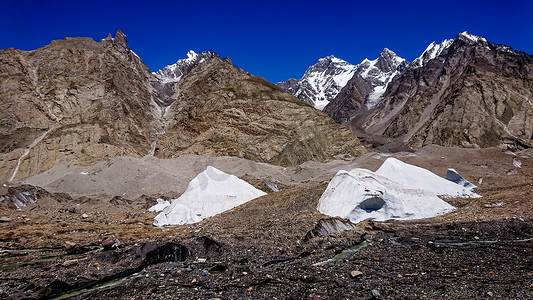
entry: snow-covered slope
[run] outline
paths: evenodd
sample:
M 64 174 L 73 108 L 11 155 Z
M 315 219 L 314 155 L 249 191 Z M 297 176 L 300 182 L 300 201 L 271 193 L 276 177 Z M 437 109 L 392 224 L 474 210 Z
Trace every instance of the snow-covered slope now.
M 247 202 L 260 196 L 267 195 L 262 191 L 257 189 L 251 185 L 235 176 L 227 174 L 209 165 L 206 170 L 200 173 L 191 181 L 183 194 L 178 198 L 172 200 L 170 205 L 164 208 L 162 212 L 155 217 L 153 224 L 157 226 L 190 224 L 215 215 Z M 156 205 L 164 205 L 164 203 L 159 203 Z
M 183 76 L 191 71 L 195 67 L 199 64 L 206 60 L 214 57 L 218 57 L 218 55 L 211 51 L 205 51 L 199 54 L 195 53 L 192 49 L 187 53 L 186 58 L 178 60 L 177 62 L 153 73 L 154 75 L 164 83 L 173 82 L 178 82 Z
M 438 56 L 453 43 L 453 39 L 445 39 L 445 40 L 440 43 L 441 44 L 436 44 L 435 41 L 434 41 L 428 45 L 428 46 L 422 54 L 411 63 L 411 67 L 421 67 L 426 64 L 429 60 L 436 58 Z
M 159 212 L 163 211 L 166 207 L 170 206 L 171 203 L 168 201 L 160 198 L 156 199 L 157 203 L 148 209 L 148 211 L 153 212 Z
M 331 216 L 337 216 L 350 219 L 350 221 L 356 223 L 368 219 L 382 221 L 391 219 L 400 220 L 408 220 L 432 217 L 453 211 L 455 208 L 439 198 L 434 193 L 420 189 L 411 189 L 368 170 L 358 168 L 350 171 L 339 171 L 329 184 L 319 201 L 318 209 L 321 213 Z
M 405 163 L 392 157 L 387 159 L 375 173 L 379 175 L 387 178 L 402 185 L 407 188 L 416 189 L 422 189 L 433 193 L 440 196 L 449 197 L 481 197 L 470 190 L 470 189 L 441 177 L 426 169 Z
M 387 85 L 395 75 L 402 71 L 409 64 L 406 60 L 398 56 L 391 50 L 385 48 L 378 58 L 371 60 L 366 59 L 357 65 L 353 65 L 332 55 L 321 59 L 314 65 L 308 68 L 304 75 L 301 79 L 290 79 L 284 82 L 279 82 L 278 86 L 294 95 L 303 101 L 312 105 L 316 108 L 322 110 L 330 101 L 334 99 L 350 80 L 357 76 L 363 79 L 365 85 L 369 87 L 365 94 L 369 106 L 373 106 L 377 103 L 386 89 Z
M 357 66 L 357 70 L 354 76 L 359 76 L 369 83 L 373 88 L 365 97 L 365 105 L 370 108 L 378 104 L 387 87 L 388 83 L 408 65 L 408 62 L 389 49 L 385 48 L 382 52 L 379 57 L 371 61 L 366 59 Z
M 327 57 L 319 59 L 317 63 L 309 67 L 301 79 L 297 80 L 292 78 L 284 82 L 280 82 L 276 85 L 289 92 L 303 101 L 321 110 L 333 99 L 353 76 L 357 67 L 343 60 L 331 55 Z
M 488 43 L 487 39 L 483 38 L 483 37 L 471 34 L 466 31 L 464 31 L 458 35 L 459 38 L 464 40 L 465 39 L 466 39 L 473 43 L 483 42 L 484 43 Z

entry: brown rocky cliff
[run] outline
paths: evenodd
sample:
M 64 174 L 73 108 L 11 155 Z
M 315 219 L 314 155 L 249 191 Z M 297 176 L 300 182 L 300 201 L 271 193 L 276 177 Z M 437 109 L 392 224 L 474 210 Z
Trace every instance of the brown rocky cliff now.
M 150 72 L 138 57 L 129 49 L 124 35 L 119 30 L 114 39 L 109 37 L 98 43 L 89 38 L 70 38 L 54 41 L 45 47 L 32 51 L 10 49 L 0 50 L 0 136 L 0 179 L 9 180 L 21 160 L 15 178 L 24 178 L 50 168 L 61 161 L 88 164 L 110 157 L 122 154 L 140 156 L 150 152 L 150 140 L 155 134 L 151 125 L 151 96 L 149 92 Z
M 235 67 L 229 62 L 216 58 L 201 64 L 184 77 L 177 85 L 177 98 L 165 113 L 168 123 L 163 134 L 159 136 L 155 155 L 164 159 L 187 153 L 215 156 L 237 156 L 257 161 L 289 166 L 296 165 L 309 160 L 326 161 L 336 158 L 345 160 L 359 155 L 365 151 L 357 139 L 347 128 L 335 124 L 330 118 L 274 85 L 259 77 L 255 77 Z
M 383 101 L 371 115 L 367 116 L 366 131 L 372 134 L 382 134 L 389 137 L 399 138 L 413 147 L 419 147 L 429 144 L 437 144 L 445 146 L 480 147 L 488 147 L 506 144 L 512 147 L 531 147 L 533 141 L 533 56 L 513 50 L 505 46 L 492 44 L 481 38 L 476 41 L 469 39 L 467 35 L 461 33 L 441 55 L 419 68 L 409 68 L 393 81 L 385 93 Z
M 114 38 L 110 37 L 97 42 L 89 38 L 68 38 L 56 41 L 42 48 L 31 51 L 11 49 L 0 50 L 0 181 L 26 178 L 44 171 L 61 162 L 88 165 L 119 155 L 139 157 L 150 154 L 160 157 L 174 157 L 184 153 L 192 153 L 209 156 L 232 155 L 275 164 L 294 165 L 309 160 L 323 161 L 338 158 L 351 158 L 365 151 L 358 141 L 345 127 L 338 126 L 325 115 L 315 110 L 274 85 L 234 67 L 229 60 L 222 60 L 215 55 L 191 70 L 177 84 L 163 82 L 153 75 L 140 59 L 129 49 L 125 35 L 119 30 Z

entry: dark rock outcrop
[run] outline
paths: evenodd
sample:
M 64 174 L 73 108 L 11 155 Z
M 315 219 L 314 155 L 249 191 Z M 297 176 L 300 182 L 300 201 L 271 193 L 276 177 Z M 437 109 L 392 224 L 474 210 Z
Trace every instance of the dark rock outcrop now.
M 170 243 L 165 243 L 146 253 L 145 258 L 143 264 L 147 266 L 160 263 L 169 262 L 185 261 L 191 254 L 187 247 L 183 245 L 169 242 Z M 146 244 L 143 248 L 147 247 Z
M 4 190 L 3 188 L 0 194 L 0 207 L 3 207 L 7 209 L 20 209 L 30 204 L 36 203 L 40 199 L 44 197 L 50 197 L 50 194 L 45 190 L 39 187 L 28 185 L 21 185 L 19 186 L 9 187 Z
M 365 102 L 365 98 L 364 94 L 368 95 L 372 89 L 371 83 L 359 76 L 354 76 L 333 100 L 324 108 L 323 112 L 330 116 L 336 123 L 342 123 L 346 121 L 358 111 L 363 108 Z

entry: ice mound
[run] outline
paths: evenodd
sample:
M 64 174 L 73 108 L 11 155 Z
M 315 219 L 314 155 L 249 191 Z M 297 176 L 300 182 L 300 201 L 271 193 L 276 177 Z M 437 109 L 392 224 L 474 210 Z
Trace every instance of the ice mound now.
M 350 171 L 339 171 L 330 182 L 326 190 L 319 200 L 318 209 L 321 213 L 331 216 L 338 216 L 342 218 L 346 218 L 355 223 L 368 219 L 382 221 L 390 219 L 403 220 L 419 219 L 432 217 L 453 211 L 455 208 L 438 197 L 433 192 L 421 189 L 413 189 L 368 170 L 362 169 L 354 169 Z
M 406 188 L 417 189 L 421 189 L 432 192 L 437 195 L 450 198 L 459 197 L 481 197 L 474 193 L 468 188 L 445 179 L 437 175 L 426 169 L 411 165 L 391 157 L 387 159 L 375 173 L 400 184 Z
M 230 209 L 261 196 L 266 195 L 263 191 L 257 189 L 251 185 L 235 176 L 227 174 L 209 165 L 206 170 L 198 174 L 189 184 L 186 190 L 179 198 L 171 200 L 171 204 L 165 208 L 160 214 L 155 217 L 153 224 L 157 226 L 173 225 L 192 224 Z

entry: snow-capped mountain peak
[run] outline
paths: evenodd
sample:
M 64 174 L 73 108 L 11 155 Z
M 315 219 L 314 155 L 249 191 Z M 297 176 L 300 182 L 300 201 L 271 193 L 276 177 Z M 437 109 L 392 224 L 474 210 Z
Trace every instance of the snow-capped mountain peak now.
M 336 57 L 333 55 L 329 55 L 329 56 L 319 59 L 319 62 L 323 62 L 337 64 L 343 64 L 347 63 L 347 62 L 341 59 Z
M 309 67 L 302 78 L 298 80 L 292 79 L 278 83 L 281 88 L 291 93 L 303 101 L 312 105 L 316 108 L 321 110 L 332 100 L 338 95 L 342 88 L 346 86 L 349 80 L 356 76 L 363 78 L 370 85 L 369 105 L 372 106 L 377 103 L 384 92 L 388 83 L 399 72 L 405 68 L 408 64 L 406 60 L 398 56 L 388 48 L 384 48 L 379 57 L 373 60 L 365 58 L 359 65 L 353 65 L 343 60 L 332 55 L 319 59 L 315 65 Z
M 463 40 L 475 43 L 480 42 L 488 42 L 485 38 L 471 34 L 466 31 L 460 33 L 457 37 Z
M 434 41 L 428 45 L 428 46 L 422 54 L 417 58 L 413 61 L 412 66 L 417 67 L 421 67 L 427 63 L 428 61 L 433 59 L 440 55 L 440 54 L 452 44 L 453 40 L 454 39 L 444 39 L 440 44 L 436 44 L 436 42 Z
M 321 110 L 324 106 L 328 104 L 330 100 L 334 98 L 352 77 L 357 67 L 332 55 L 320 59 L 313 65 L 308 68 L 302 78 L 298 80 L 294 79 L 290 79 L 284 82 L 279 82 L 278 86 L 291 93 L 305 102 L 312 105 L 316 108 Z
M 189 50 L 186 55 L 185 61 L 192 61 L 196 59 L 198 55 L 197 53 L 192 50 Z
M 429 61 L 437 57 L 442 54 L 445 50 L 449 48 L 455 40 L 454 39 L 444 39 L 439 45 L 435 41 L 430 43 L 423 53 L 411 63 L 412 67 L 421 67 L 425 65 Z M 461 40 L 469 44 L 482 43 L 489 43 L 485 38 L 471 34 L 466 31 L 463 32 L 458 34 L 456 40 Z
M 384 49 L 380 55 L 379 57 L 383 59 L 387 59 L 391 61 L 394 65 L 400 64 L 406 61 L 406 60 L 400 57 L 394 52 L 391 50 L 387 48 L 384 48 Z
M 370 108 L 376 105 L 380 100 L 385 91 L 388 84 L 392 79 L 408 65 L 408 62 L 404 59 L 400 57 L 395 53 L 387 48 L 384 48 L 379 57 L 373 60 L 364 59 L 357 67 L 357 70 L 354 76 L 359 76 L 369 83 L 372 87 L 372 91 L 365 97 L 365 105 Z
M 218 55 L 211 51 L 205 51 L 199 54 L 192 50 L 187 52 L 187 53 L 185 58 L 179 60 L 175 63 L 153 73 L 158 79 L 164 83 L 175 83 L 179 81 L 183 76 L 191 71 L 195 67 L 206 60 L 211 58 L 218 57 Z
M 380 57 L 385 58 L 390 58 L 396 61 L 403 61 L 404 59 L 398 56 L 397 55 L 395 52 L 385 47 L 380 54 L 379 58 Z

